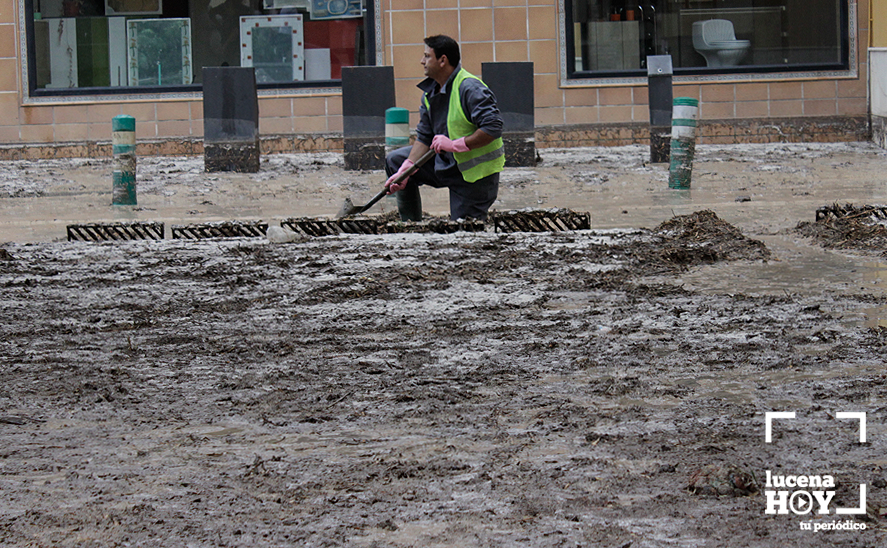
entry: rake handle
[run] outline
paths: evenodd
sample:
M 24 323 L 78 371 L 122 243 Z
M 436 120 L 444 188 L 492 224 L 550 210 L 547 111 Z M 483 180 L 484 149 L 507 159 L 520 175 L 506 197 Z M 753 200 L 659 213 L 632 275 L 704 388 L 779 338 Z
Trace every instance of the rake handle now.
M 410 176 L 411 176 L 432 157 L 435 155 L 434 150 L 429 150 L 419 158 L 409 170 L 400 174 L 393 180 L 391 184 L 398 184 Z M 357 214 L 365 212 L 385 196 L 388 194 L 388 185 L 387 185 L 358 211 L 356 212 Z

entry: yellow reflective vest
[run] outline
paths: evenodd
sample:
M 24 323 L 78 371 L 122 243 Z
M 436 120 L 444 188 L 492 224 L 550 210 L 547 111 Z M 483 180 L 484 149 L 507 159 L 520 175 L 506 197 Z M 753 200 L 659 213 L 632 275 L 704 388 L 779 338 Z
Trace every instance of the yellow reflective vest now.
M 492 142 L 482 147 L 463 152 L 454 152 L 454 158 L 463 177 L 467 182 L 475 182 L 485 177 L 503 171 L 505 160 L 503 140 L 500 136 Z M 447 120 L 448 137 L 453 140 L 469 136 L 479 128 L 470 122 L 463 109 L 460 98 L 460 87 L 463 81 L 469 78 L 481 80 L 465 70 L 460 68 L 454 79 L 449 97 Z M 424 99 L 426 108 L 430 111 L 430 104 L 426 95 Z

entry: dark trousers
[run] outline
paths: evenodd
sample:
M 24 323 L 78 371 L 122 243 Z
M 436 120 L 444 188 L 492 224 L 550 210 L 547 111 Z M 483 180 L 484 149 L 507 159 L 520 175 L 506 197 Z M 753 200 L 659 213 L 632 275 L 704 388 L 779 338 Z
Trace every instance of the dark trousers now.
M 439 172 L 435 168 L 435 157 L 424 164 L 415 174 L 410 177 L 406 188 L 396 194 L 399 212 L 403 221 L 418 221 L 422 220 L 421 197 L 419 191 L 419 185 L 426 185 L 436 188 L 449 188 L 450 218 L 454 220 L 471 218 L 486 221 L 488 211 L 497 198 L 499 183 L 499 172 L 472 183 L 466 182 L 456 166 Z M 412 147 L 408 146 L 393 151 L 386 156 L 386 172 L 389 177 L 394 174 L 408 157 Z

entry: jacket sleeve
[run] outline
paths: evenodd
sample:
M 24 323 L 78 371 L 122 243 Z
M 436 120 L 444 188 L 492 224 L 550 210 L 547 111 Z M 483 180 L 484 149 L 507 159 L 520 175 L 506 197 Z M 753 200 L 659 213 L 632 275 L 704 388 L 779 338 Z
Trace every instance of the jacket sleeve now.
M 428 146 L 430 146 L 434 137 L 433 126 L 430 119 L 430 115 L 425 104 L 423 94 L 423 99 L 420 103 L 419 116 L 419 120 L 416 128 L 417 140 Z
M 503 120 L 495 96 L 491 90 L 478 79 L 465 79 L 460 90 L 460 98 L 462 102 L 463 108 L 471 123 L 489 135 L 495 138 L 501 137 L 503 129 Z

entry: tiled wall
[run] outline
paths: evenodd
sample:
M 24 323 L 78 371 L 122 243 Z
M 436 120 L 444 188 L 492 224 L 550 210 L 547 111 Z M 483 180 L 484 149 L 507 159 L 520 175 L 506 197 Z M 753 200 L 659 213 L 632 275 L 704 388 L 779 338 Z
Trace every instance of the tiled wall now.
M 18 40 L 15 3 L 9 0 L 1 0 L 0 5 L 0 142 L 16 142 L 20 140 L 18 127 L 19 123 L 19 64 L 17 60 L 17 48 Z
M 553 102 L 547 97 L 560 94 L 558 88 L 559 59 L 557 46 L 558 24 L 556 0 L 382 0 L 383 17 L 382 26 L 385 63 L 394 66 L 397 104 L 412 111 L 414 124 L 421 96 L 415 86 L 424 77 L 420 62 L 424 48 L 423 38 L 436 34 L 448 34 L 459 42 L 465 69 L 481 77 L 482 62 L 534 61 L 537 114 L 537 124 L 546 124 L 547 109 L 551 106 L 563 107 L 562 99 L 558 96 Z M 564 123 L 559 119 L 552 123 Z
M 381 19 L 383 63 L 394 67 L 397 105 L 411 110 L 415 125 L 420 96 L 415 86 L 422 78 L 423 38 L 431 34 L 446 33 L 460 41 L 465 68 L 481 76 L 481 64 L 493 61 L 533 61 L 538 146 L 559 146 L 621 143 L 645 138 L 649 110 L 646 85 L 561 87 L 558 42 L 558 0 L 380 0 L 383 14 Z M 136 116 L 139 142 L 169 142 L 163 145 L 139 145 L 150 151 L 199 152 L 203 126 L 202 102 L 199 97 L 150 101 L 130 101 L 76 104 L 63 102 L 22 106 L 21 65 L 19 59 L 18 0 L 0 0 L 0 145 L 21 150 L 22 144 L 107 143 L 110 139 L 110 120 L 118 113 Z M 817 132 L 821 139 L 858 138 L 867 113 L 866 92 L 869 0 L 860 0 L 857 5 L 859 78 L 845 79 L 705 83 L 687 83 L 676 80 L 674 95 L 700 99 L 700 141 L 753 140 L 755 135 L 768 135 L 773 125 L 798 123 L 797 139 L 807 138 L 810 126 L 820 127 L 834 119 L 835 132 Z M 308 147 L 341 148 L 342 106 L 339 92 L 306 95 L 281 95 L 260 97 L 260 132 L 267 137 L 263 146 L 270 151 L 298 150 Z M 67 146 L 67 152 L 81 150 L 104 151 L 104 145 L 97 147 Z M 847 134 L 845 120 L 851 120 L 854 130 Z

